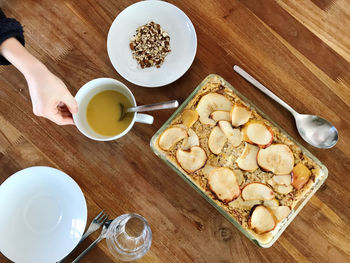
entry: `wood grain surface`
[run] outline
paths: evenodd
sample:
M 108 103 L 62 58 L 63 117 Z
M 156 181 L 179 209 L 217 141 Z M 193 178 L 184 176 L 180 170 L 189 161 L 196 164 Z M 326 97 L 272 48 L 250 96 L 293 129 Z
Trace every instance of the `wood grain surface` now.
M 127 212 L 137 212 L 147 219 L 153 231 L 153 242 L 150 252 L 138 262 L 346 262 L 350 262 L 350 38 L 350 2 L 346 0 L 240 0 L 184 0 L 170 1 L 184 11 L 192 21 L 197 32 L 198 44 L 197 54 L 192 66 L 185 75 L 173 84 L 152 90 L 134 85 L 126 81 L 114 70 L 107 55 L 106 44 L 107 33 L 112 22 L 121 11 L 135 1 L 123 0 L 68 0 L 64 1 L 46 0 L 13 0 L 0 2 L 0 6 L 9 17 L 14 17 L 24 24 L 26 47 L 64 81 L 74 95 L 85 82 L 98 77 L 111 77 L 123 82 L 134 92 L 138 105 L 176 99 L 182 102 L 209 73 L 217 73 L 233 85 L 322 161 L 329 168 L 329 176 L 325 184 L 303 209 L 275 244 L 269 249 L 258 248 L 244 236 L 173 171 L 154 155 L 149 146 L 150 138 L 172 114 L 172 110 L 154 112 L 155 121 L 153 125 L 136 124 L 126 136 L 114 142 L 95 142 L 85 137 L 74 127 L 59 127 L 45 119 L 34 116 L 25 80 L 13 66 L 0 66 L 0 184 L 17 170 L 36 165 L 44 165 L 58 168 L 70 175 L 80 186 L 86 198 L 88 207 L 88 223 L 100 210 L 106 209 L 112 218 Z M 327 150 L 316 149 L 306 144 L 297 133 L 292 117 L 289 113 L 246 82 L 231 69 L 234 64 L 239 64 L 299 112 L 316 114 L 332 121 L 339 131 L 339 141 L 335 148 Z M 109 252 L 104 240 L 80 262 L 118 262 Z M 71 258 L 75 257 L 98 236 L 95 232 L 76 251 Z M 9 262 L 1 253 L 0 262 Z

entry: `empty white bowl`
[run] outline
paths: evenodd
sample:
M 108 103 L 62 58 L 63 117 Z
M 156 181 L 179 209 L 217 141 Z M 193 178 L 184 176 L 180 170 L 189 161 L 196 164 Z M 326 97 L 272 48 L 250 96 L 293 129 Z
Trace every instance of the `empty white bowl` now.
M 157 87 L 169 84 L 181 77 L 190 67 L 195 57 L 197 46 L 197 39 L 195 30 L 192 23 L 185 13 L 175 6 L 169 3 L 161 1 L 142 1 L 134 4 L 123 10 L 116 18 L 112 24 L 108 34 L 107 45 L 108 54 L 112 64 L 118 73 L 127 80 L 137 85 L 147 87 Z M 151 21 L 160 24 L 161 27 L 169 33 L 171 51 L 166 57 L 164 62 L 160 68 L 153 67 L 142 69 L 133 57 L 129 46 L 130 40 L 135 33 L 138 27 L 146 24 Z
M 15 262 L 37 263 L 44 262 L 46 263 L 59 261 L 72 251 L 82 237 L 85 228 L 87 217 L 87 208 L 85 199 L 81 190 L 74 180 L 66 174 L 56 169 L 49 167 L 30 167 L 14 174 L 4 181 L 0 187 L 0 250 L 6 257 Z

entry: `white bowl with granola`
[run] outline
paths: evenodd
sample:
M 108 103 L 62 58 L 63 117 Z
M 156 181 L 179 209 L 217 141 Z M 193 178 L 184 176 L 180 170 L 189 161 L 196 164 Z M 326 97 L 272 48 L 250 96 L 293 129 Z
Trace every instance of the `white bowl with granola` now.
M 159 87 L 172 83 L 183 75 L 190 67 L 195 57 L 197 46 L 197 39 L 195 30 L 192 23 L 185 13 L 175 6 L 166 2 L 160 1 L 141 1 L 128 7 L 119 14 L 112 24 L 108 34 L 107 47 L 109 57 L 113 66 L 119 74 L 127 80 L 137 85 L 145 87 Z

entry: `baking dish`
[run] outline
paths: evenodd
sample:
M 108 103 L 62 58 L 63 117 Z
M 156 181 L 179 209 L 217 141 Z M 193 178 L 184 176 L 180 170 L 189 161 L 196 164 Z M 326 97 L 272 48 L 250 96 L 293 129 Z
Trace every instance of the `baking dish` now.
M 174 113 L 162 126 L 151 139 L 150 145 L 155 154 L 159 157 L 199 193 L 227 219 L 241 231 L 246 237 L 259 246 L 266 248 L 272 246 L 273 244 L 283 232 L 308 201 L 325 181 L 328 175 L 328 170 L 319 160 L 306 149 L 285 132 L 282 128 L 273 121 L 249 100 L 222 78 L 214 73 L 205 78 Z M 236 95 L 245 103 L 255 110 L 260 115 L 269 122 L 290 140 L 298 147 L 301 149 L 301 152 L 319 166 L 318 174 L 311 186 L 294 207 L 288 217 L 277 225 L 275 229 L 271 231 L 272 237 L 268 242 L 263 242 L 255 235 L 250 231 L 244 227 L 227 211 L 221 206 L 205 191 L 200 187 L 196 183 L 190 176 L 173 161 L 168 158 L 164 151 L 163 151 L 157 147 L 157 141 L 159 137 L 179 115 L 202 89 L 213 77 L 219 80 Z

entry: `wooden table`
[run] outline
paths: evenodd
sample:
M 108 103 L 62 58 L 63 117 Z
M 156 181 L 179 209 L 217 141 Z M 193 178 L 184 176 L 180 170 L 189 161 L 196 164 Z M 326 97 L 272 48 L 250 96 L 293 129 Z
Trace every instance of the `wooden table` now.
M 265 249 L 256 247 L 173 171 L 152 153 L 149 144 L 151 137 L 172 114 L 173 110 L 154 112 L 155 121 L 153 126 L 137 124 L 128 135 L 115 142 L 95 142 L 81 135 L 75 127 L 60 127 L 42 118 L 35 117 L 32 112 L 31 103 L 25 80 L 12 66 L 0 67 L 0 183 L 18 170 L 31 166 L 43 165 L 55 167 L 69 174 L 81 187 L 87 200 L 89 221 L 102 209 L 106 209 L 112 218 L 127 212 L 136 212 L 143 215 L 150 223 L 153 233 L 153 242 L 150 252 L 139 262 L 346 262 L 350 262 L 350 91 L 350 3 L 346 0 L 308 0 L 302 1 L 216 0 L 182 0 L 172 1 L 190 17 L 196 29 L 198 40 L 198 50 L 193 65 L 184 76 L 174 83 L 163 88 L 149 89 L 133 85 L 118 75 L 109 61 L 106 49 L 106 39 L 110 25 L 119 12 L 135 1 L 120 0 L 58 1 L 53 0 L 31 1 L 14 0 L 1 2 L 1 7 L 8 16 L 17 18 L 24 25 L 27 48 L 47 65 L 49 69 L 63 79 L 73 94 L 87 81 L 100 77 L 111 77 L 124 82 L 134 92 L 138 105 L 174 99 L 183 101 L 210 72 L 219 74 L 260 107 L 275 121 L 319 158 L 329 168 L 329 177 L 324 185 L 310 201 L 271 248 Z M 320 115 L 332 121 L 339 131 L 340 138 L 336 147 L 328 150 L 319 150 L 308 145 L 298 136 L 292 115 L 254 88 L 231 70 L 234 64 L 239 64 L 298 111 Z M 105 242 L 101 242 L 82 262 L 117 262 L 109 252 Z M 96 232 L 73 254 L 72 259 L 98 236 Z M 4 256 L 0 254 L 0 262 L 8 262 Z

